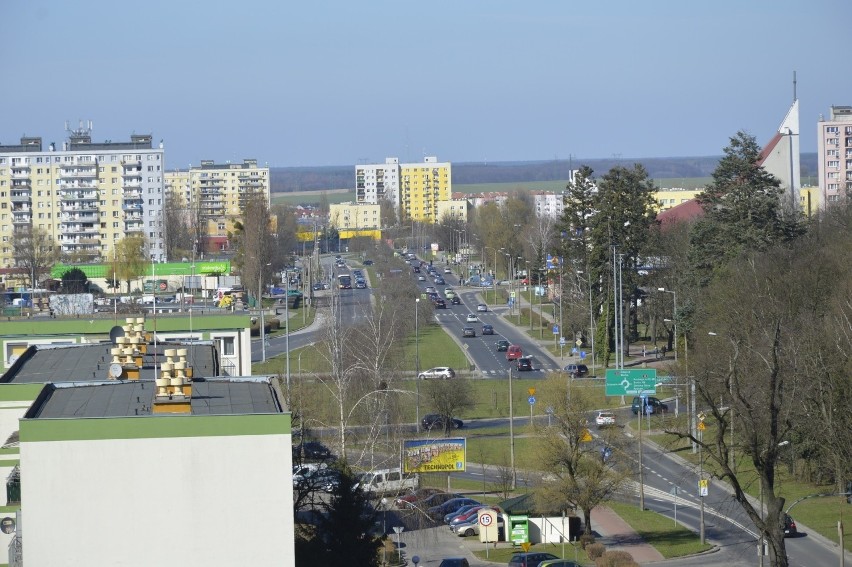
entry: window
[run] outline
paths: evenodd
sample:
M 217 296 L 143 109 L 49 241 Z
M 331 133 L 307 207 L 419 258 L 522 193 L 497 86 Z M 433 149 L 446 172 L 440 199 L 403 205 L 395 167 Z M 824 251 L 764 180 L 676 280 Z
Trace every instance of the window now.
M 838 168 L 839 166 L 839 161 L 837 160 L 831 160 L 827 162 L 827 167 L 831 167 Z
M 222 337 L 221 346 L 222 344 L 222 356 L 235 356 L 235 337 Z

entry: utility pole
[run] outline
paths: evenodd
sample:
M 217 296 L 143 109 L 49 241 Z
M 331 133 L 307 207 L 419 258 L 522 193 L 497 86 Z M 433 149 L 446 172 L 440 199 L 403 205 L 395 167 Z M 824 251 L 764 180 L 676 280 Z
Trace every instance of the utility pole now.
M 509 420 L 510 438 L 510 455 L 511 477 L 511 488 L 514 492 L 516 488 L 516 480 L 517 482 L 515 463 L 514 436 L 513 421 L 514 421 L 512 389 L 512 369 L 510 366 L 509 371 L 509 406 L 510 416 Z

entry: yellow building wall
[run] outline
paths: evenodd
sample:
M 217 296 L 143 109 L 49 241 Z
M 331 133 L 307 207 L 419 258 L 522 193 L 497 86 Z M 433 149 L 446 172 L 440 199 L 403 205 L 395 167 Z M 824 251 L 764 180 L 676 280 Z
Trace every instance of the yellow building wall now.
M 468 219 L 468 209 L 469 207 L 467 199 L 452 199 L 448 200 L 441 200 L 436 203 L 437 211 L 437 219 L 439 223 L 445 216 L 453 217 L 461 220 L 466 223 Z
M 433 163 L 428 162 L 415 164 L 401 164 L 401 209 L 404 216 L 420 222 L 439 222 L 437 202 L 443 200 L 449 200 L 451 192 L 451 166 L 447 163 Z

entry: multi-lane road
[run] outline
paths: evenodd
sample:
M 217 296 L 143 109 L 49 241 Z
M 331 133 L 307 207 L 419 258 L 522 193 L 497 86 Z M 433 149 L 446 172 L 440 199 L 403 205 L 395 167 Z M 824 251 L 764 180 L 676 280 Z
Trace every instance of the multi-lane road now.
M 524 377 L 544 377 L 560 368 L 559 361 L 543 350 L 523 329 L 519 329 L 503 317 L 508 307 L 488 308 L 488 312 L 477 312 L 479 289 L 458 288 L 458 278 L 452 274 L 441 274 L 460 297 L 463 304 L 435 310 L 435 320 L 462 345 L 471 364 L 483 378 L 507 378 L 510 366 L 503 352 L 496 352 L 495 343 L 501 338 L 522 346 L 525 355 L 532 355 L 535 371 L 523 373 Z M 740 565 L 754 565 L 758 563 L 757 548 L 757 529 L 721 483 L 711 483 L 708 496 L 704 498 L 705 510 L 704 518 L 706 539 L 720 548 L 711 556 L 701 556 L 670 561 L 672 565 L 693 566 L 715 564 Z M 699 532 L 700 520 L 698 489 L 698 473 L 693 466 L 654 445 L 645 443 L 644 447 L 643 476 L 645 491 L 645 507 L 673 518 L 675 507 L 673 488 L 677 488 L 677 521 L 695 531 Z M 797 567 L 838 564 L 838 549 L 800 526 L 800 536 L 786 540 L 790 565 Z M 372 300 L 372 289 L 339 290 L 340 317 L 345 325 L 353 323 L 366 312 Z M 303 347 L 316 341 L 320 330 L 316 328 L 291 334 L 289 341 L 291 351 Z M 269 340 L 266 353 L 269 357 L 286 353 L 286 336 L 277 336 Z M 437 286 L 429 279 L 417 283 L 422 293 L 427 286 L 435 287 L 442 296 L 445 286 Z M 476 338 L 462 338 L 462 330 L 466 325 L 476 328 Z M 495 334 L 482 336 L 482 324 L 492 324 Z M 323 259 L 323 266 L 327 274 L 332 274 L 333 259 Z M 468 473 L 474 478 L 481 478 L 485 471 L 474 467 Z M 621 421 L 631 418 L 629 408 L 622 410 Z M 477 323 L 465 322 L 469 312 L 477 316 Z M 638 458 L 638 442 L 633 444 L 633 460 Z M 482 424 L 470 421 L 465 427 L 475 428 Z M 632 465 L 638 468 L 638 460 Z

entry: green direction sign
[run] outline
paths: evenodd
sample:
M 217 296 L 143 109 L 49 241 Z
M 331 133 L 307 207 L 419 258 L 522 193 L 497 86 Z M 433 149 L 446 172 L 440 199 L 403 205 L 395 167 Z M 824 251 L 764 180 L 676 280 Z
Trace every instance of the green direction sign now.
M 611 396 L 636 395 L 656 395 L 656 390 L 657 378 L 656 369 L 610 369 L 606 370 L 606 379 L 605 396 Z

